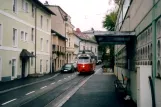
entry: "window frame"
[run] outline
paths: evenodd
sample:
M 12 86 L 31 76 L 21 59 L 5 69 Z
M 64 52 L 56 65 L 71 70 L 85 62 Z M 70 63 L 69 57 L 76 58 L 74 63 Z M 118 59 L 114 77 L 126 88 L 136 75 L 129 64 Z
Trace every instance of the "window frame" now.
M 21 36 L 20 38 L 23 42 L 25 39 L 24 40 L 25 35 L 25 31 L 21 30 L 20 34 L 21 32 Z M 23 33 L 23 39 L 22 36 L 22 31 Z
M 12 30 L 13 35 L 12 33 L 12 46 L 16 48 L 17 46 L 18 48 L 18 29 L 14 28 Z M 13 41 L 14 35 L 14 30 L 16 30 L 15 41 L 15 45 L 14 43 L 14 39 Z
M 2 46 L 3 38 L 3 26 L 1 22 L 0 24 L 0 46 Z
M 48 62 L 50 61 L 46 60 L 46 73 L 48 70 Z
M 43 27 L 43 15 L 41 15 L 40 18 L 40 25 L 42 29 Z
M 40 46 L 42 52 L 43 50 L 43 38 L 40 38 Z
M 12 79 L 16 78 L 17 72 L 17 64 L 18 66 L 16 57 L 13 57 L 11 60 L 11 66 L 14 66 L 12 64 L 14 63 L 12 63 L 14 59 L 15 61 L 15 75 L 13 77 L 12 72 L 12 68 L 11 71 L 11 77 Z
M 27 2 L 25 2 L 24 6 L 25 4 L 25 12 L 28 13 L 29 11 L 29 3 Z
M 13 0 L 12 7 L 12 12 L 17 14 L 18 10 L 18 0 Z M 14 7 L 15 5 L 15 9 L 14 11 Z
M 35 43 L 34 42 L 35 38 L 34 34 L 34 30 L 36 29 L 32 28 L 31 29 L 31 42 Z M 33 40 L 32 41 L 32 39 L 33 39 Z
M 47 31 L 49 31 L 49 19 L 47 19 Z
M 35 15 L 35 6 L 32 2 L 32 16 L 34 19 Z
M 49 40 L 46 40 L 47 50 L 48 53 L 49 51 Z
M 28 40 L 28 34 L 29 33 L 25 32 L 24 37 L 24 41 L 27 42 Z M 27 37 L 26 35 L 27 33 Z

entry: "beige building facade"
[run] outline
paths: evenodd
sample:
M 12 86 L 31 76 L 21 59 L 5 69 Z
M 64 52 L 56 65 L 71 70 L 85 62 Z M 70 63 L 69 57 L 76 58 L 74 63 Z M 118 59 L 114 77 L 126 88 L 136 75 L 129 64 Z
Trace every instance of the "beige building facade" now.
M 74 32 L 73 31 L 74 27 L 71 22 L 71 18 L 68 14 L 67 18 L 68 20 L 66 22 L 66 35 L 67 39 L 66 44 L 66 62 L 69 63 L 73 63 L 74 61 L 74 51 L 75 53 L 74 46 L 74 40 L 75 40 L 74 36 Z
M 30 74 L 36 74 L 34 73 L 40 74 L 49 73 L 50 71 L 50 48 L 49 44 L 51 43 L 51 29 L 51 14 L 54 14 L 51 11 L 38 1 L 30 0 L 1 0 L 0 3 L 0 8 L 1 6 L 0 13 L 0 81 L 7 81 L 19 78 L 27 77 Z M 21 55 L 27 53 L 25 52 L 29 52 L 28 56 Z M 36 47 L 36 56 L 35 53 L 35 45 Z M 25 56 L 26 60 L 22 60 Z M 36 57 L 36 64 L 35 61 L 35 55 Z M 35 27 L 36 29 L 36 34 L 35 31 Z
M 65 63 L 66 61 L 65 55 L 66 51 L 66 35 L 65 28 L 66 30 L 66 18 L 67 14 L 64 11 L 60 6 L 51 5 L 45 4 L 48 8 L 56 14 L 57 15 L 52 15 L 51 22 L 51 27 L 52 31 L 51 29 L 52 41 L 52 69 L 53 67 L 52 71 L 55 72 L 59 71 Z

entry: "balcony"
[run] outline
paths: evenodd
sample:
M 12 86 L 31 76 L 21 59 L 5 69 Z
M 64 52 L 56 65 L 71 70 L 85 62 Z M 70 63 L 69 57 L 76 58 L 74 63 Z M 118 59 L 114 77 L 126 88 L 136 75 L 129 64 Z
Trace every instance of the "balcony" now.
M 74 48 L 68 47 L 66 49 L 67 52 L 74 52 L 75 51 Z

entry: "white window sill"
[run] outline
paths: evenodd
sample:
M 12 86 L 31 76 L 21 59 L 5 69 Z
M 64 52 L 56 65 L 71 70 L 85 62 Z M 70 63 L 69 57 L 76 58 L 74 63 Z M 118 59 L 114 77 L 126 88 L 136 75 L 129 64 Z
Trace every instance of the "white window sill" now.
M 13 48 L 18 48 L 18 46 L 13 46 Z

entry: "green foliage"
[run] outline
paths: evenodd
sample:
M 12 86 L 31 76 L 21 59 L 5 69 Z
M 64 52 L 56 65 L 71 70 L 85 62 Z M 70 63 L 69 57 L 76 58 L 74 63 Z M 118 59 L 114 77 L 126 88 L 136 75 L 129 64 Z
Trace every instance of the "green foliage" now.
M 106 15 L 104 20 L 103 21 L 103 27 L 107 29 L 109 31 L 114 31 L 115 30 L 115 26 L 117 18 L 117 12 L 114 11 L 112 12 L 111 13 Z

